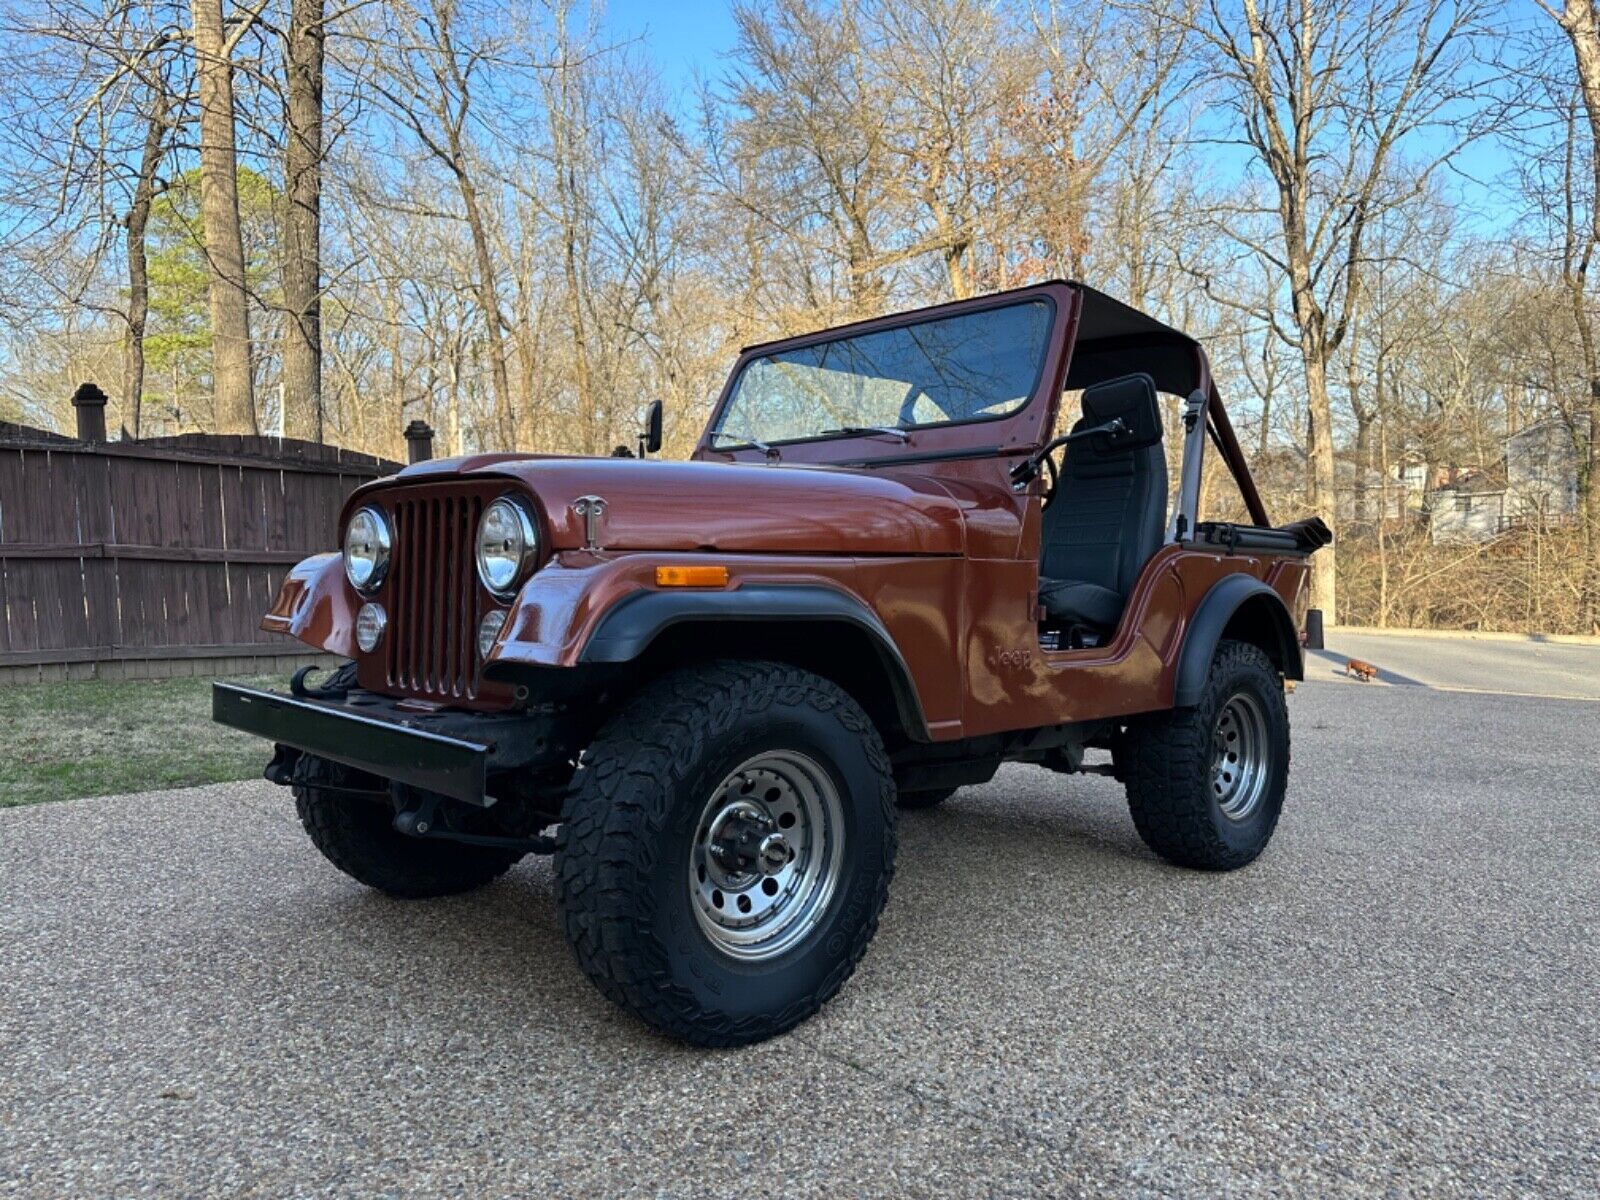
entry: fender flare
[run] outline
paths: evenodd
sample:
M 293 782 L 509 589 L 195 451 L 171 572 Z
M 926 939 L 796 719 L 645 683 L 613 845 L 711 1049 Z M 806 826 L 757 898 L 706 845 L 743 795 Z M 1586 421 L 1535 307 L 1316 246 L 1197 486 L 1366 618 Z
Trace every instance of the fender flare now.
M 1304 679 L 1304 662 L 1293 620 L 1281 597 L 1270 586 L 1249 575 L 1232 575 L 1217 582 L 1204 595 L 1184 636 L 1175 677 L 1173 707 L 1190 707 L 1199 703 L 1216 649 L 1231 620 L 1249 603 L 1266 614 L 1265 628 L 1258 631 L 1264 647 L 1289 680 Z
M 666 628 L 687 622 L 844 623 L 864 632 L 875 649 L 888 678 L 900 721 L 911 735 L 926 741 L 930 735 L 910 670 L 893 639 L 876 615 L 860 600 L 841 590 L 820 584 L 748 584 L 730 591 L 686 591 L 642 590 L 623 598 L 601 616 L 578 654 L 578 662 L 586 664 L 622 664 L 635 661 Z

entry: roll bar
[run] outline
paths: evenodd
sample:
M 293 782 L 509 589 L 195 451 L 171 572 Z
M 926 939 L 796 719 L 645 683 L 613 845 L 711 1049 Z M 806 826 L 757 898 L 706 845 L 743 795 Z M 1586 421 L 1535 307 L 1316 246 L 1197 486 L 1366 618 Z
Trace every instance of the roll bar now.
M 1196 526 L 1205 443 L 1208 437 L 1215 444 L 1240 492 L 1253 523 L 1261 527 L 1271 527 L 1271 522 L 1252 477 L 1214 380 L 1204 350 L 1196 344 L 1194 348 L 1197 386 L 1189 395 L 1183 413 L 1184 433 L 1183 452 L 1177 498 L 1167 532 L 1167 542 L 1192 540 Z

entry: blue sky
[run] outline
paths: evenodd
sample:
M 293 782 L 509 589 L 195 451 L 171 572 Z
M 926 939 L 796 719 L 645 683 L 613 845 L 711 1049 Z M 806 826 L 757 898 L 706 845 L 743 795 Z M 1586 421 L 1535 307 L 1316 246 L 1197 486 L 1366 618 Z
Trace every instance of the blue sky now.
M 640 37 L 668 87 L 681 90 L 692 86 L 696 71 L 713 78 L 723 69 L 720 56 L 732 47 L 736 34 L 730 0 L 656 0 L 613 0 L 603 9 L 603 24 L 619 37 Z
M 728 67 L 725 56 L 737 40 L 731 0 L 601 0 L 601 25 L 617 40 L 637 38 L 660 73 L 665 87 L 686 99 L 699 76 L 715 81 Z M 1515 215 L 1492 186 L 1512 164 L 1504 144 L 1487 138 L 1464 149 L 1442 180 L 1461 206 L 1461 217 L 1470 225 L 1486 233 L 1498 232 L 1516 221 Z M 1243 166 L 1243 150 L 1212 147 L 1212 169 L 1221 169 L 1228 162 L 1236 169 Z M 1536 11 L 1524 15 L 1521 24 L 1537 23 Z M 1419 154 L 1427 152 L 1423 142 L 1412 147 Z

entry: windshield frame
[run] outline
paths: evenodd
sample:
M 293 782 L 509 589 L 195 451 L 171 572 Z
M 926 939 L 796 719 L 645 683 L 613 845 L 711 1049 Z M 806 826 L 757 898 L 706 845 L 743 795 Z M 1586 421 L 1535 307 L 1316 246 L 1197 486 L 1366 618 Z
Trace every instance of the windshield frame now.
M 1033 443 L 1044 423 L 1040 398 L 1048 408 L 1053 383 L 1065 366 L 1064 357 L 1077 307 L 1074 287 L 1058 280 L 994 294 L 896 313 L 745 348 L 736 360 L 705 426 L 693 457 L 736 458 L 741 455 L 771 455 L 794 448 L 851 445 L 869 440 L 887 453 L 882 460 L 917 457 L 918 450 L 939 452 L 969 443 L 974 428 L 995 427 L 1001 436 L 993 451 L 1020 443 L 1004 434 L 1008 425 L 1028 434 L 1025 444 Z M 764 439 L 771 450 L 764 451 L 748 441 L 735 440 L 749 434 L 718 430 L 748 366 L 766 357 L 827 342 L 1030 303 L 1047 304 L 1047 330 L 1032 388 L 1022 403 L 1009 412 L 900 426 L 911 437 L 894 447 L 883 445 L 883 433 L 822 433 L 778 440 Z M 797 462 L 829 462 L 829 458 L 802 453 Z

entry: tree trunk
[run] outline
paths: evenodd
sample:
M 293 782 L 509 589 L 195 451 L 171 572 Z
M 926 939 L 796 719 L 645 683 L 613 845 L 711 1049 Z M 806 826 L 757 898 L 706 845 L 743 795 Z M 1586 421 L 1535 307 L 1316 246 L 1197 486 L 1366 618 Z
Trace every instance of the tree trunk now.
M 501 413 L 512 413 L 512 404 L 506 360 L 497 280 L 486 227 L 475 186 L 466 171 L 462 147 L 458 144 L 452 149 L 462 166 L 457 176 L 473 246 L 478 278 L 479 303 L 483 313 L 490 369 L 496 404 Z
M 124 428 L 134 440 L 141 436 L 143 382 L 145 370 L 144 340 L 149 310 L 149 291 L 146 246 L 146 231 L 155 189 L 156 174 L 163 156 L 168 128 L 167 97 L 158 84 L 151 91 L 152 110 L 148 120 L 135 191 L 125 223 L 129 302 L 123 350 L 123 380 L 122 415 Z
M 1369 478 L 1374 469 L 1372 442 L 1373 412 L 1353 405 L 1357 428 L 1356 432 L 1353 486 L 1354 513 L 1357 522 L 1364 524 L 1374 519 L 1373 507 L 1369 491 Z M 1381 519 L 1381 506 L 1378 511 Z
M 573 382 L 576 394 L 580 452 L 587 454 L 598 453 L 598 419 L 587 324 L 583 308 L 585 274 L 579 238 L 584 214 L 584 199 L 579 193 L 578 174 L 580 167 L 579 125 L 582 97 L 574 95 L 573 66 L 565 58 L 565 45 L 563 41 L 564 60 L 549 96 L 548 110 L 558 205 L 555 215 L 559 224 L 566 306 L 573 357 Z
M 589 349 L 577 266 L 576 215 L 569 210 L 562 216 L 566 226 L 563 237 L 564 269 L 574 357 L 574 381 L 577 393 L 580 431 L 580 449 L 587 455 L 597 451 L 595 404 L 589 358 Z
M 286 315 L 283 352 L 284 426 L 285 436 L 320 442 L 324 440 L 320 319 L 320 225 L 324 27 L 324 0 L 292 0 L 284 48 L 287 82 L 284 178 L 285 182 L 282 271 L 282 285 Z
M 231 50 L 224 37 L 221 0 L 192 0 L 193 39 L 198 73 L 202 231 L 209 268 L 209 307 L 212 342 L 214 423 L 218 433 L 249 434 L 257 433 L 247 292 L 237 185 Z
M 1325 356 L 1320 340 L 1303 331 L 1301 339 L 1308 399 L 1308 451 L 1307 500 L 1314 513 L 1323 517 L 1330 527 L 1335 526 L 1335 476 L 1330 404 L 1327 389 Z M 1321 610 L 1326 625 L 1337 624 L 1336 570 L 1334 549 L 1329 547 L 1311 557 L 1311 604 Z
M 1594 332 L 1587 302 L 1587 270 L 1594 248 L 1600 244 L 1600 190 L 1591 193 L 1591 228 L 1576 270 L 1570 272 L 1575 322 L 1583 349 L 1588 388 L 1589 426 L 1578 465 L 1579 501 L 1587 566 L 1581 600 L 1582 620 L 1589 631 L 1600 630 L 1600 371 L 1597 367 Z M 1591 138 L 1590 161 L 1596 188 L 1600 189 L 1600 26 L 1593 0 L 1567 0 L 1559 22 L 1571 43 Z

